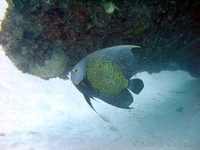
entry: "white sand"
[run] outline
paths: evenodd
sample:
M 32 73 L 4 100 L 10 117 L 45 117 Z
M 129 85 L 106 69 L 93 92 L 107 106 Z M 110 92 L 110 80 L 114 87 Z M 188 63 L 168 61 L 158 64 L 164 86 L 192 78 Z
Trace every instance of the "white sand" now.
M 135 99 L 132 104 L 133 110 L 128 110 L 120 109 L 107 104 L 100 100 L 92 101 L 95 109 L 109 121 L 107 122 L 100 118 L 90 107 L 86 102 L 81 94 L 72 84 L 69 80 L 65 81 L 57 78 L 46 81 L 34 76 L 24 74 L 17 70 L 7 57 L 0 50 L 0 149 L 5 150 L 10 149 L 53 150 L 61 149 L 74 150 L 112 150 L 152 149 L 174 149 L 198 150 L 200 146 L 199 140 L 200 138 L 200 80 L 192 78 L 188 73 L 182 71 L 170 72 L 167 71 L 156 74 L 150 75 L 144 72 L 136 75 L 144 81 L 145 87 L 140 95 L 133 95 Z

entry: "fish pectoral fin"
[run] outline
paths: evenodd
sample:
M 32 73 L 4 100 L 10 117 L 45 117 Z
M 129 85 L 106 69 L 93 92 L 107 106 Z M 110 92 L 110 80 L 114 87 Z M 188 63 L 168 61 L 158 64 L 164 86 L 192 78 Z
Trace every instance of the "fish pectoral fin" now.
M 144 84 L 142 80 L 137 78 L 135 79 L 131 79 L 129 84 L 128 89 L 130 89 L 133 93 L 138 94 L 141 92 L 144 87 Z
M 94 109 L 90 100 L 90 98 L 88 95 L 83 94 L 85 99 L 92 109 L 96 112 L 96 110 Z M 91 98 L 94 99 L 92 96 Z

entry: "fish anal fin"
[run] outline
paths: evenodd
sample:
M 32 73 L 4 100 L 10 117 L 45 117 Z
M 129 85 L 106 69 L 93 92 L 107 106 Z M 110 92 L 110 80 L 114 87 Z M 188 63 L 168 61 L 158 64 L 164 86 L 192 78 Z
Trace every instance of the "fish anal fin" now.
M 108 98 L 109 99 L 102 98 L 103 101 L 107 103 L 116 107 L 122 108 L 125 109 L 132 109 L 128 106 L 133 102 L 133 98 L 132 95 L 129 91 L 128 89 L 124 89 L 120 94 L 120 95 L 112 99 Z
M 117 102 L 118 102 L 118 106 L 116 106 L 121 108 L 128 109 L 132 109 L 132 108 L 128 106 L 133 102 L 133 98 L 132 94 L 127 90 L 129 89 L 125 89 L 122 94 L 118 97 Z

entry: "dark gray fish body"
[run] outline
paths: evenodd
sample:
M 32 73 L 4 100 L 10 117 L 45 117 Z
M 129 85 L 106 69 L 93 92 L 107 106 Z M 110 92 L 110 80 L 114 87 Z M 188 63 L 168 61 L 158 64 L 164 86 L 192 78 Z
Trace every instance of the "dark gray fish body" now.
M 130 79 L 136 72 L 136 60 L 131 50 L 133 48 L 140 48 L 137 46 L 126 45 L 122 46 L 117 46 L 103 49 L 93 53 L 87 56 L 80 61 L 73 69 L 71 73 L 71 79 L 74 84 L 77 88 L 84 96 L 89 105 L 94 109 L 89 99 L 95 97 L 99 98 L 105 102 L 114 106 L 121 108 L 130 109 L 129 105 L 133 102 L 133 98 L 131 94 L 128 89 L 129 89 L 136 94 L 140 93 L 144 86 L 144 85 L 141 79 Z

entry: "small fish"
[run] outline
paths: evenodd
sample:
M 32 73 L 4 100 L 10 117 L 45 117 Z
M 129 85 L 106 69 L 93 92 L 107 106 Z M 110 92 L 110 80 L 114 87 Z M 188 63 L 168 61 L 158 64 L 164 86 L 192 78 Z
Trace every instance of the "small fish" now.
M 195 118 L 191 116 L 187 116 L 189 117 L 188 118 L 193 119 Z
M 137 64 L 131 48 L 140 48 L 139 46 L 129 45 L 121 45 L 118 46 L 107 48 L 97 51 L 87 56 L 75 65 L 71 72 L 71 79 L 74 84 L 79 91 L 83 94 L 87 102 L 93 110 L 95 110 L 92 105 L 90 98 L 94 99 L 94 97 L 98 98 L 102 100 L 107 103 L 117 107 L 126 109 L 130 109 L 129 105 L 133 102 L 133 98 L 130 92 L 131 91 L 136 94 L 139 94 L 142 90 L 144 86 L 143 81 L 137 78 L 135 79 L 130 79 L 136 72 Z
M 108 2 L 104 4 L 104 9 L 107 14 L 111 14 L 116 10 L 114 9 L 119 10 L 121 11 L 113 2 Z

